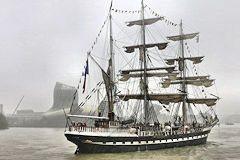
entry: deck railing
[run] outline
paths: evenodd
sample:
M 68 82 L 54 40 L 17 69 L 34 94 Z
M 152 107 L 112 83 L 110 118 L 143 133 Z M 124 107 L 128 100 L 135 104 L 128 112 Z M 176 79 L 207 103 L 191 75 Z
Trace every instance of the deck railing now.
M 75 127 L 69 127 L 69 131 L 73 131 L 84 132 L 124 132 L 128 133 L 129 132 L 129 128 L 126 129 L 122 128 L 108 128 L 98 127 L 94 127 L 80 126 L 81 127 L 77 126 L 73 126 Z
M 176 130 L 172 130 L 172 128 L 169 130 L 168 130 L 161 128 L 156 128 L 152 127 L 146 128 L 107 128 L 97 127 L 79 126 L 73 126 L 68 128 L 70 130 L 68 131 L 86 132 L 108 132 L 123 133 L 136 134 L 139 136 L 157 136 L 176 135 L 186 133 L 191 133 L 198 132 L 203 130 L 203 128 L 190 128 L 190 129 L 186 131 L 187 130 L 180 130 L 182 129 Z

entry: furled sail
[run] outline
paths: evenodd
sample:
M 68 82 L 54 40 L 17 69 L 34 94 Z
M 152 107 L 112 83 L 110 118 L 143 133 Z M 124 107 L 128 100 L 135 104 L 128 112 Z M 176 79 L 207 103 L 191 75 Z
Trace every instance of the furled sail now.
M 208 75 L 206 76 L 193 76 L 185 77 L 185 80 L 206 80 L 211 76 Z M 183 78 L 181 77 L 176 77 L 175 81 L 176 80 L 183 80 Z M 166 79 L 168 78 L 164 79 L 164 81 L 168 81 L 166 82 L 170 81 L 170 79 Z
M 163 42 L 165 43 L 159 43 L 145 44 L 145 48 L 149 48 L 156 47 L 160 50 L 162 50 L 166 48 L 168 44 L 168 42 Z M 127 46 L 123 47 L 126 48 L 125 52 L 128 53 L 132 53 L 136 50 L 134 49 L 143 48 L 143 45 L 134 45 L 132 46 Z
M 148 96 L 148 100 L 153 100 L 158 101 L 163 104 L 176 103 L 182 102 L 185 95 L 186 94 L 180 93 L 175 93 L 171 94 L 149 94 Z M 185 101 L 187 101 L 187 103 L 202 104 L 206 104 L 208 106 L 212 106 L 216 104 L 217 98 L 189 98 Z M 131 99 L 142 100 L 144 99 L 144 95 L 142 94 L 129 94 L 125 95 L 118 95 L 121 100 L 126 101 L 130 100 Z
M 109 75 L 103 70 L 100 71 L 102 71 L 102 75 L 106 89 L 106 91 L 109 91 L 110 89 L 111 84 Z
M 168 76 L 169 79 L 174 80 L 175 80 L 177 76 L 179 73 L 177 72 L 173 73 L 147 73 L 147 75 L 145 76 L 150 77 L 164 77 Z M 131 78 L 139 78 L 143 77 L 143 73 L 136 73 L 134 74 L 123 74 L 121 78 L 120 77 L 120 81 L 126 81 L 130 79 Z
M 175 93 L 171 94 L 149 94 L 147 97 L 148 100 L 155 100 L 161 102 L 162 104 L 177 103 L 182 101 L 183 97 L 186 94 L 180 93 Z M 144 99 L 144 95 L 142 94 L 129 94 L 125 95 L 118 95 L 121 100 L 128 101 L 129 99 L 133 99 L 142 100 Z
M 149 71 L 161 70 L 165 70 L 169 73 L 172 73 L 174 71 L 175 67 L 176 66 L 171 66 L 167 67 L 162 67 L 148 68 L 145 70 Z M 144 70 L 145 69 L 131 69 L 129 70 L 120 70 L 120 73 L 123 74 L 129 74 L 131 72 L 143 72 Z
M 186 80 L 185 79 L 185 84 L 198 86 L 202 86 L 209 87 L 213 85 L 214 80 L 212 79 L 207 79 L 203 80 L 199 79 L 200 80 Z M 184 81 L 182 80 L 174 81 L 166 80 L 162 83 L 162 86 L 163 88 L 167 88 L 171 85 L 176 84 L 182 84 Z
M 186 94 L 180 93 L 176 93 L 172 94 L 149 94 L 148 96 L 148 100 L 153 100 L 158 101 L 163 104 L 176 103 L 182 102 L 185 95 Z M 216 104 L 217 98 L 189 98 L 185 101 L 187 101 L 187 103 L 202 104 L 206 104 L 208 106 L 212 106 Z M 130 100 L 131 99 L 142 100 L 144 99 L 144 95 L 142 94 L 129 94 L 125 95 L 118 95 L 121 100 L 126 101 Z
M 74 115 L 68 114 L 65 116 L 69 117 L 82 118 L 96 119 L 102 119 L 107 120 L 110 118 L 106 117 L 93 116 L 81 115 Z
M 207 106 L 211 106 L 215 105 L 217 100 L 219 99 L 217 98 L 189 98 L 186 100 L 188 103 L 201 104 L 206 104 Z
M 176 41 L 189 39 L 193 39 L 195 37 L 200 33 L 198 31 L 198 33 L 184 34 L 183 35 L 171 36 L 167 37 L 169 40 Z
M 163 20 L 164 17 L 157 17 L 159 18 L 154 18 L 144 19 L 144 25 L 150 25 L 160 20 Z M 142 25 L 143 24 L 143 20 L 135 20 L 137 21 L 133 21 L 125 22 L 128 24 L 126 25 L 130 27 L 131 26 L 138 25 Z
M 204 57 L 205 56 L 200 56 L 198 57 L 188 57 L 184 58 L 184 60 L 189 60 L 193 62 L 193 64 L 196 64 L 201 63 Z M 175 61 L 180 62 L 183 60 L 183 58 L 177 58 L 173 59 L 165 59 L 166 63 L 166 64 L 170 65 L 174 65 Z
M 107 97 L 108 101 L 109 110 L 112 111 L 113 109 L 113 100 L 114 102 L 113 98 L 113 94 L 112 89 L 113 91 L 113 85 L 114 85 L 110 78 L 109 73 L 109 67 L 107 73 L 103 70 L 101 68 L 102 74 L 102 76 L 104 81 L 106 92 Z

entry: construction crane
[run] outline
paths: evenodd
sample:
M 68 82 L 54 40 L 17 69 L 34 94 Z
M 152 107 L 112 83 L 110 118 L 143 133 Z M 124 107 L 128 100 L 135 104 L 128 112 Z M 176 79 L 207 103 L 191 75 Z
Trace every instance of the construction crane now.
M 13 116 L 15 114 L 21 103 L 24 97 L 24 95 L 18 103 L 12 114 Z

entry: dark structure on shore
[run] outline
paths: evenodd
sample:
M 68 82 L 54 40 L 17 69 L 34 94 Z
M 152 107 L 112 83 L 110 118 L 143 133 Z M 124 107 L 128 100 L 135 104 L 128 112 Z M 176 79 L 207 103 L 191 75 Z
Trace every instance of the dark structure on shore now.
M 41 124 L 47 127 L 64 127 L 66 122 L 65 117 L 63 110 L 63 109 L 68 113 L 71 106 L 75 109 L 78 105 L 78 94 L 76 88 L 68 85 L 62 84 L 64 83 L 57 82 L 54 89 L 54 95 L 53 104 L 52 106 L 47 112 L 43 113 L 41 121 Z M 73 98 L 75 95 L 75 100 L 73 100 Z
M 64 108 L 67 114 L 68 113 L 71 106 L 75 109 L 78 105 L 78 93 L 76 92 L 76 88 L 59 82 L 57 82 L 54 88 L 53 97 L 53 104 L 51 108 L 48 111 L 44 112 L 35 112 L 31 109 L 27 109 L 17 110 L 16 114 L 10 115 L 7 117 L 8 123 L 9 121 L 9 126 L 14 127 L 64 127 L 65 125 L 65 116 L 63 110 Z M 75 94 L 75 99 L 73 102 L 73 98 Z
M 7 129 L 8 127 L 8 123 L 5 116 L 4 117 L 3 110 L 3 106 L 4 105 L 0 104 L 0 129 Z

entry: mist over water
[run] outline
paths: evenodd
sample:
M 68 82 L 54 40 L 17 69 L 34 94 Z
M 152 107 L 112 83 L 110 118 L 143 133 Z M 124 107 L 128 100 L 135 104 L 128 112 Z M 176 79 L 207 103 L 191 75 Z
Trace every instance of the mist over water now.
M 97 35 L 101 26 L 105 19 L 110 5 L 111 0 L 91 0 L 85 1 L 74 0 L 69 2 L 69 0 L 21 0 L 0 0 L 0 20 L 1 24 L 0 37 L 1 44 L 0 49 L 0 56 L 1 60 L 0 67 L 1 78 L 0 93 L 0 103 L 4 105 L 4 111 L 11 114 L 22 96 L 26 96 L 19 109 L 32 109 L 36 111 L 45 111 L 49 109 L 52 104 L 53 97 L 52 93 L 56 82 L 61 82 L 73 86 L 77 86 L 86 59 L 86 55 Z M 239 62 L 240 54 L 238 54 L 240 37 L 240 18 L 236 15 L 240 15 L 239 5 L 240 1 L 233 0 L 226 3 L 226 0 L 203 0 L 199 1 L 187 0 L 147 0 L 144 2 L 156 12 L 175 23 L 179 23 L 182 18 L 186 33 L 200 32 L 199 51 L 205 58 L 203 62 L 200 66 L 203 72 L 212 76 L 216 81 L 217 88 L 221 99 L 218 104 L 218 114 L 228 114 L 239 113 L 240 109 L 237 105 L 240 101 L 236 96 L 240 94 L 239 72 L 240 68 Z M 131 10 L 139 10 L 141 1 L 118 0 L 113 3 L 114 9 Z M 114 12 L 113 15 L 117 22 L 122 22 L 120 18 L 124 16 L 123 22 L 138 19 L 138 15 L 132 18 L 129 14 L 123 15 Z M 95 50 L 96 56 L 103 50 Z M 114 36 L 119 38 L 115 31 Z
M 209 137 L 206 145 L 194 146 L 178 148 L 160 150 L 140 152 L 127 153 L 111 154 L 89 154 L 73 155 L 76 147 L 73 143 L 68 142 L 64 136 L 64 129 L 40 128 L 12 128 L 8 130 L 0 130 L 0 160 L 24 159 L 25 160 L 41 160 L 45 159 L 56 160 L 124 160 L 129 159 L 138 160 L 142 159 L 151 160 L 217 160 L 238 160 L 240 157 L 240 124 L 230 126 L 222 125 L 219 127 L 215 127 L 212 131 Z

